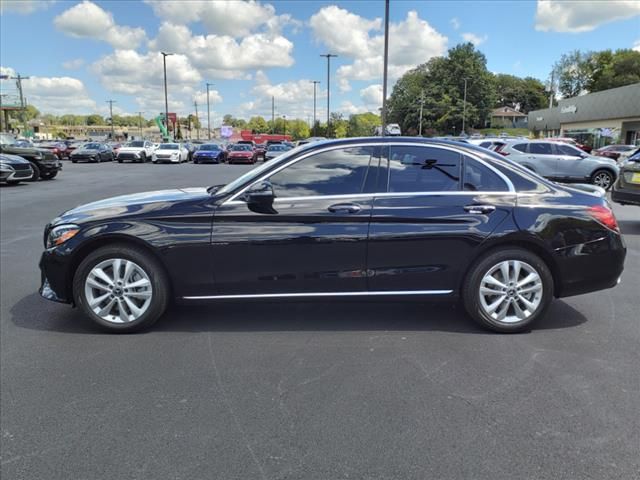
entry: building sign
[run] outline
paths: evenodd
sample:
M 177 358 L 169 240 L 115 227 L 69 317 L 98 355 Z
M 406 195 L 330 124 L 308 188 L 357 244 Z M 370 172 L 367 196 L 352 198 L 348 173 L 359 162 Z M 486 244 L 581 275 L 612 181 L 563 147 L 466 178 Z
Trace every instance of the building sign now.
M 561 113 L 568 113 L 575 114 L 577 111 L 577 107 L 574 105 L 569 105 L 561 108 Z
M 544 119 L 544 117 L 540 116 L 541 117 L 536 117 L 536 121 L 539 122 L 543 121 Z
M 231 137 L 233 134 L 233 128 L 232 126 L 224 125 L 220 127 L 220 134 L 222 137 L 227 138 Z

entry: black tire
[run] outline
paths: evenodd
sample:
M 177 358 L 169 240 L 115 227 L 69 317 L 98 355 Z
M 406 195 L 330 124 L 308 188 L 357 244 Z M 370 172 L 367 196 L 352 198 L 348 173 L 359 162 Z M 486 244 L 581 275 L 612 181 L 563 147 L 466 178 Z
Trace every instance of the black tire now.
M 58 172 L 59 171 L 55 171 L 51 172 L 43 173 L 42 172 L 41 177 L 44 180 L 51 180 L 55 178 L 57 176 Z
M 515 247 L 510 247 L 503 249 L 490 251 L 484 255 L 473 264 L 464 280 L 461 293 L 465 309 L 472 319 L 482 326 L 493 331 L 503 333 L 515 333 L 528 330 L 535 321 L 544 316 L 553 297 L 554 284 L 552 275 L 547 265 L 541 258 L 527 250 Z M 533 268 L 539 276 L 542 284 L 542 295 L 538 306 L 533 313 L 523 320 L 510 322 L 496 320 L 487 313 L 481 305 L 480 292 L 481 281 L 485 275 L 491 271 L 494 267 L 502 262 L 516 260 L 524 263 Z M 506 311 L 514 311 L 510 305 Z
M 143 152 L 141 155 L 139 162 L 142 163 L 146 163 L 147 161 L 146 154 Z
M 97 249 L 88 255 L 80 264 L 75 273 L 73 281 L 73 294 L 76 305 L 95 323 L 105 330 L 114 333 L 132 333 L 148 328 L 156 322 L 167 308 L 169 301 L 169 282 L 162 266 L 154 256 L 143 249 L 135 246 L 119 244 L 115 244 Z M 140 317 L 133 321 L 125 323 L 116 323 L 105 320 L 96 314 L 87 304 L 84 287 L 87 276 L 97 264 L 111 258 L 119 258 L 133 261 L 143 269 L 150 279 L 153 293 L 150 305 Z
M 591 178 L 591 182 L 592 184 L 600 186 L 606 190 L 610 189 L 615 181 L 615 177 L 613 173 L 606 169 L 599 169 L 594 172 Z
M 33 173 L 32 177 L 27 181 L 33 182 L 37 181 L 40 179 L 41 173 L 40 168 L 35 164 L 31 164 L 32 170 L 33 168 Z
M 73 164 L 77 163 L 77 160 L 73 159 L 75 160 L 70 160 L 73 162 L 71 163 L 75 163 Z
M 123 163 L 123 160 L 121 159 L 116 160 L 119 162 L 117 163 Z

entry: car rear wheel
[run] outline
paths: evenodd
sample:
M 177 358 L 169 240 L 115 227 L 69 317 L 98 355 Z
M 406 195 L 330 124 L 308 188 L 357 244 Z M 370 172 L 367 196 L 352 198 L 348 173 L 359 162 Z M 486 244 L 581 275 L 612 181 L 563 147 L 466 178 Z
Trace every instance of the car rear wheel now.
M 478 323 L 484 327 L 497 332 L 506 333 L 520 332 L 529 329 L 531 325 L 545 313 L 553 297 L 553 278 L 545 262 L 536 255 L 526 250 L 518 248 L 510 248 L 488 253 L 473 265 L 463 285 L 462 294 L 465 307 L 469 315 Z
M 169 292 L 168 281 L 161 265 L 152 255 L 139 248 L 126 245 L 113 245 L 98 249 L 86 257 L 79 266 L 74 277 L 73 288 L 75 302 L 84 312 L 91 319 L 102 328 L 112 332 L 127 333 L 138 331 L 151 326 L 164 312 L 168 304 Z
M 592 183 L 603 188 L 607 191 L 613 184 L 614 180 L 614 176 L 610 171 L 606 170 L 597 170 L 592 176 Z

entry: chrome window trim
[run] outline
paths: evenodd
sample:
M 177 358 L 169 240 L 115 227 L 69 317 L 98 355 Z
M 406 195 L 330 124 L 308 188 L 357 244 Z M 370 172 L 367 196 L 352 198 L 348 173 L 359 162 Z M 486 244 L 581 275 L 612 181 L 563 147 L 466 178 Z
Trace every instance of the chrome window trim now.
M 202 300 L 225 299 L 238 299 L 281 298 L 304 298 L 327 297 L 364 296 L 383 296 L 406 295 L 445 295 L 453 293 L 453 290 L 418 290 L 416 291 L 366 291 L 344 292 L 311 292 L 289 293 L 253 294 L 210 295 L 200 296 L 185 296 L 181 298 L 184 300 Z
M 427 144 L 408 142 L 363 142 L 359 143 L 332 145 L 319 149 L 310 151 L 298 157 L 292 159 L 258 177 L 223 202 L 221 205 L 245 203 L 243 200 L 235 200 L 252 186 L 268 177 L 277 173 L 292 164 L 301 161 L 309 156 L 339 149 L 359 147 L 410 146 L 437 148 L 453 151 L 457 153 L 461 153 L 458 149 L 448 145 L 434 144 Z M 385 192 L 362 194 L 351 194 L 324 196 L 288 197 L 284 197 L 279 200 L 306 198 L 304 199 L 333 197 L 337 198 L 354 197 L 361 195 L 366 196 L 384 196 L 411 195 L 420 194 L 424 195 L 447 194 L 482 194 L 486 193 L 490 194 L 497 193 L 503 194 L 516 193 L 514 186 L 510 179 L 505 175 L 473 152 L 465 150 L 464 154 L 477 161 L 488 168 L 501 178 L 508 187 L 508 191 L 502 192 L 486 192 L 480 191 L 468 192 L 464 191 L 448 192 Z

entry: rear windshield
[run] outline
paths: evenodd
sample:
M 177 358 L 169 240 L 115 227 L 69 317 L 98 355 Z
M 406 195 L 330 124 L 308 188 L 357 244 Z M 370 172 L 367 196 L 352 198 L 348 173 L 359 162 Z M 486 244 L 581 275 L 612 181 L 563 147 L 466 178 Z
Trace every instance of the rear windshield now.
M 219 150 L 220 150 L 220 146 L 219 146 L 215 144 L 203 144 L 205 145 L 201 145 L 198 149 L 202 151 Z

